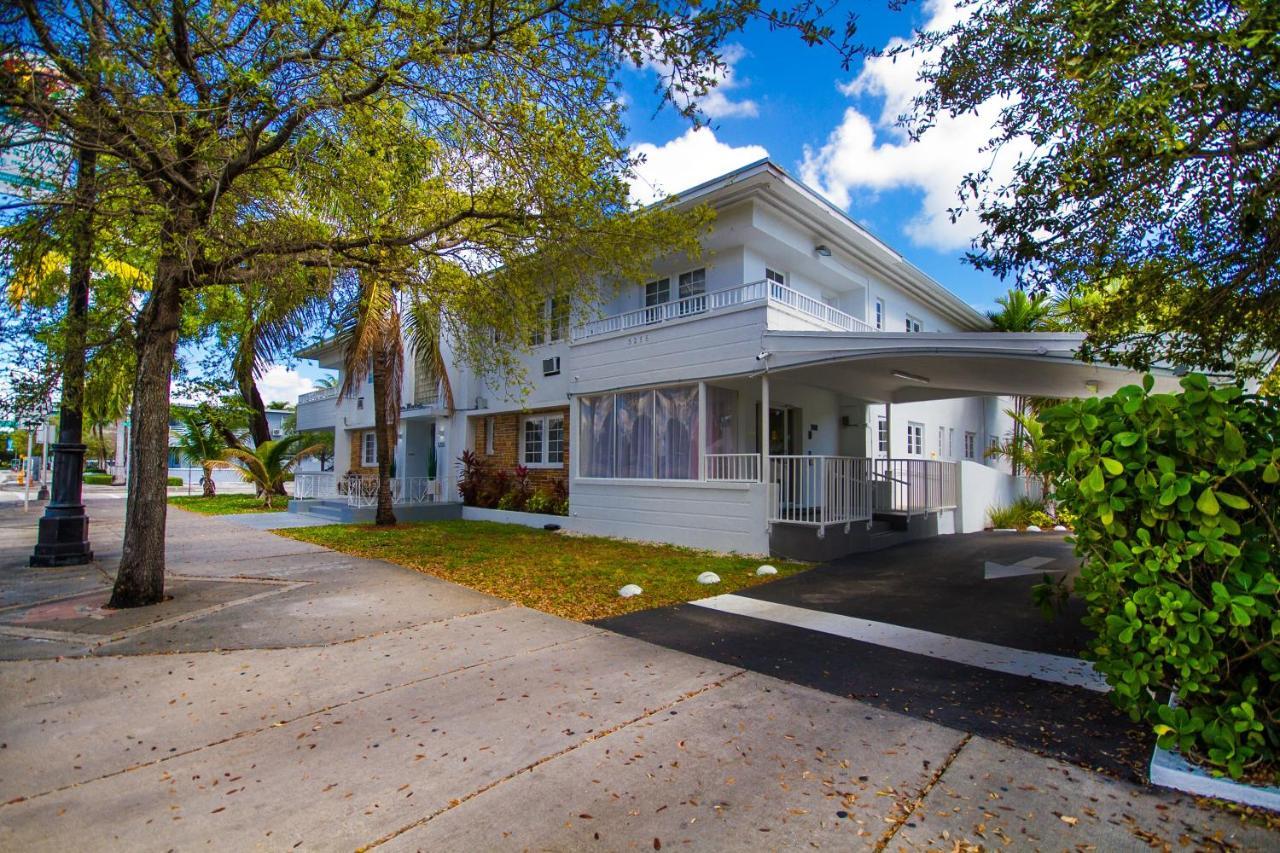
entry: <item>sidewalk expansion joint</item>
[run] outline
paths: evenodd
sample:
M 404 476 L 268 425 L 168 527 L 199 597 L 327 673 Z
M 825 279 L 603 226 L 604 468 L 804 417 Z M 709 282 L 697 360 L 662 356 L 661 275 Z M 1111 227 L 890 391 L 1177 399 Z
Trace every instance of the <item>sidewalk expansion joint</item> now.
M 874 853 L 883 853 L 896 835 L 906 824 L 920 807 L 929 794 L 952 764 L 966 745 L 972 740 L 974 734 L 966 732 L 961 739 L 939 766 L 919 792 L 904 810 L 901 816 L 894 820 L 892 824 L 874 846 Z
M 152 767 L 228 743 L 282 727 L 399 690 L 480 667 L 486 666 L 564 646 L 596 636 L 598 632 L 590 632 L 565 640 L 561 640 L 499 657 L 486 659 L 358 695 L 354 697 L 252 729 L 246 729 L 208 743 L 169 754 L 151 761 L 141 762 L 88 779 L 59 786 L 27 796 L 20 796 L 0 804 L 0 812 L 7 807 L 87 785 L 135 771 Z
M 403 834 L 426 824 L 445 813 L 494 789 L 503 784 L 573 752 L 584 746 L 616 733 L 636 723 L 660 714 L 686 701 L 723 686 L 727 683 L 745 674 L 746 670 L 739 669 L 722 678 L 694 690 L 688 691 L 671 701 L 652 709 L 647 709 L 637 716 L 595 733 L 584 739 L 534 761 L 451 801 L 447 806 L 357 848 L 355 853 L 362 853 L 385 844 Z

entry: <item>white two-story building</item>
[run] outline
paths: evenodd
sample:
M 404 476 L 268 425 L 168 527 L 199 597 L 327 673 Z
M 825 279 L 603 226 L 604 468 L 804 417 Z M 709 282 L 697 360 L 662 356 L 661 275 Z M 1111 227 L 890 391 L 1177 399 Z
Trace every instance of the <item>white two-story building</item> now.
M 1136 379 L 1132 372 L 1074 361 L 1079 335 L 993 333 L 987 319 L 771 161 L 761 161 L 684 192 L 679 205 L 709 204 L 718 213 L 700 258 L 668 257 L 656 264 L 651 279 L 622 289 L 607 303 L 577 310 L 571 321 L 549 325 L 522 357 L 533 389 L 523 397 L 456 364 L 450 375 L 455 407 L 445 410 L 439 380 L 420 365 L 405 366 L 403 419 L 396 451 L 397 499 L 405 504 L 456 500 L 457 457 L 468 448 L 501 469 L 527 465 L 535 485 L 568 487 L 570 515 L 561 522 L 567 529 L 729 551 L 821 558 L 882 544 L 901 536 L 981 530 L 990 506 L 1011 501 L 1026 485 L 984 454 L 1011 429 L 1006 394 L 1070 397 L 1109 392 Z M 299 486 L 303 498 L 340 491 L 343 475 L 373 474 L 372 389 L 340 401 L 332 389 L 302 396 L 298 406 L 298 429 L 334 429 L 336 453 L 333 479 Z M 337 370 L 341 365 L 340 346 L 330 340 L 298 354 Z

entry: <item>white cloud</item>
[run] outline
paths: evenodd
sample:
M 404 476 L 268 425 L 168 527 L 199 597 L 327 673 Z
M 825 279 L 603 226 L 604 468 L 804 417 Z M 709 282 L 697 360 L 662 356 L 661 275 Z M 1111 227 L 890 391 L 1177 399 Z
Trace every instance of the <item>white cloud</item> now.
M 314 381 L 299 374 L 298 372 L 277 364 L 268 368 L 258 380 L 258 388 L 264 402 L 283 401 L 296 404 L 298 396 L 315 388 Z
M 737 168 L 767 157 L 769 152 L 761 146 L 751 145 L 736 147 L 720 142 L 709 127 L 688 130 L 681 136 L 660 146 L 649 143 L 638 144 L 631 149 L 632 156 L 643 156 L 644 160 L 636 168 L 636 177 L 631 184 L 631 195 L 634 202 L 647 204 L 688 189 Z
M 939 116 L 934 126 L 914 141 L 896 121 L 911 109 L 913 99 L 927 88 L 919 79 L 920 70 L 935 56 L 906 52 L 895 58 L 881 57 L 869 59 L 856 79 L 840 87 L 841 93 L 854 98 L 868 97 L 882 99 L 879 114 L 873 117 L 855 107 L 848 107 L 841 122 L 820 148 L 806 148 L 800 171 L 803 180 L 817 187 L 836 204 L 846 208 L 857 198 L 872 198 L 880 191 L 911 189 L 921 192 L 920 208 L 902 229 L 915 244 L 947 252 L 966 247 L 979 228 L 975 216 L 965 216 L 953 224 L 948 211 L 957 204 L 957 190 L 964 175 L 990 167 L 997 183 L 1009 177 L 1019 151 L 1010 147 L 995 157 L 985 149 L 1001 104 L 989 100 L 977 112 L 955 117 Z M 944 30 L 968 14 L 951 0 L 930 0 L 925 30 Z M 903 47 L 910 40 L 895 37 L 886 48 Z
M 707 69 L 705 73 L 716 82 L 708 94 L 697 100 L 700 109 L 710 119 L 719 119 L 758 116 L 758 107 L 755 101 L 748 99 L 737 101 L 731 99 L 726 92 L 746 85 L 736 77 L 735 65 L 746 56 L 746 50 L 739 45 L 731 44 L 725 47 L 721 55 L 724 67 L 720 69 Z M 645 65 L 655 71 L 664 81 L 670 77 L 672 69 L 670 65 L 660 60 L 650 58 Z M 682 107 L 686 104 L 678 99 L 676 104 Z

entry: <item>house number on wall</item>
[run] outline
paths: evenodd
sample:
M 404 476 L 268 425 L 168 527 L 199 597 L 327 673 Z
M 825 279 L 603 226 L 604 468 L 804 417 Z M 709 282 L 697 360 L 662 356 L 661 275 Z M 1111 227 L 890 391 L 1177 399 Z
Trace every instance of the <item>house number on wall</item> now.
M 627 340 L 628 345 L 635 345 L 648 342 L 650 336 L 646 333 L 641 335 L 630 336 Z

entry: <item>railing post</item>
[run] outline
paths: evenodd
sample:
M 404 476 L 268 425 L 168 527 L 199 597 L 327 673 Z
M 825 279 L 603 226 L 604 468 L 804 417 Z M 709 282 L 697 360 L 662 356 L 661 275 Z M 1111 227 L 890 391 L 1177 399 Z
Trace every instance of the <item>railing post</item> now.
M 766 484 L 770 501 L 772 501 L 772 474 L 769 459 L 769 383 L 768 372 L 761 374 L 761 421 L 759 427 L 760 449 L 762 469 L 762 479 Z

